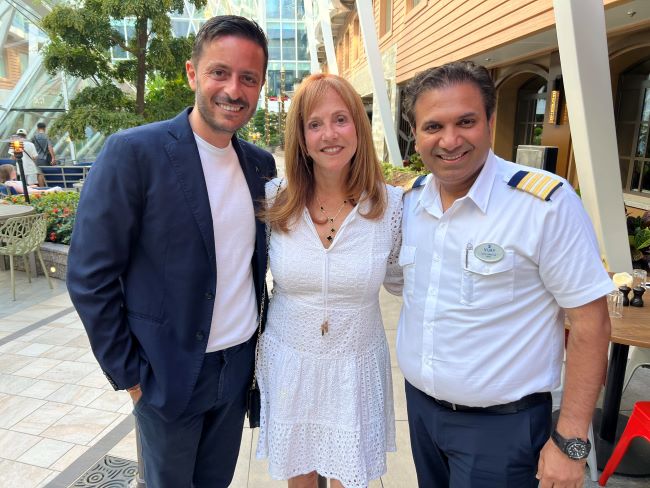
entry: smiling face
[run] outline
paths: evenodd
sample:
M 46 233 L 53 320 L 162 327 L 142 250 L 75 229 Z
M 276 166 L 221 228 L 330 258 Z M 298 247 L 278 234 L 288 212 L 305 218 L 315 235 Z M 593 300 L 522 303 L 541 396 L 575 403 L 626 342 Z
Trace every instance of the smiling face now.
M 419 96 L 414 106 L 415 123 L 414 130 L 416 149 L 420 154 L 425 165 L 436 177 L 444 193 L 455 199 L 460 198 L 468 192 L 486 161 L 491 145 L 494 117 L 487 119 L 484 103 L 479 89 L 474 83 L 466 82 L 426 91 Z
M 353 118 L 350 111 L 339 94 L 334 89 L 328 89 L 320 101 L 305 118 L 303 127 L 307 152 L 314 162 L 314 170 L 317 174 L 321 171 L 340 173 L 343 169 L 348 167 L 357 149 L 357 134 Z
M 217 147 L 226 147 L 234 133 L 249 121 L 256 109 L 260 91 L 264 81 L 264 70 L 265 58 L 263 50 L 258 44 L 245 38 L 229 35 L 216 38 L 203 46 L 199 59 L 187 61 L 186 70 L 190 87 L 195 91 L 195 106 L 190 115 L 190 123 L 193 129 L 199 136 Z

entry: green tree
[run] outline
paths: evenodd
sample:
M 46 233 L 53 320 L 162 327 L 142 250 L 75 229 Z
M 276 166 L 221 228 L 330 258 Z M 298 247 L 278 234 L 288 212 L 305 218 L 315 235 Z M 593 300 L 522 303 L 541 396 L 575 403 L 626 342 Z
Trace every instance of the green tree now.
M 179 79 L 183 79 L 185 61 L 190 57 L 193 38 L 173 38 L 169 13 L 183 11 L 184 0 L 85 0 L 78 3 L 56 5 L 50 13 L 43 18 L 42 26 L 51 41 L 43 49 L 44 67 L 52 74 L 60 70 L 74 77 L 94 80 L 97 85 L 83 89 L 70 104 L 70 111 L 58 120 L 51 128 L 54 133 L 68 131 L 73 139 L 84 138 L 87 125 L 106 134 L 155 119 L 162 114 L 167 115 L 160 102 L 160 94 L 184 92 L 182 100 L 186 100 L 189 87 L 184 91 L 179 88 Z M 121 32 L 114 27 L 114 22 L 128 19 L 133 27 L 133 34 L 127 42 Z M 131 56 L 127 60 L 111 62 L 110 48 L 119 47 Z M 146 99 L 146 79 L 157 79 L 158 93 Z M 135 87 L 135 97 L 125 93 L 118 86 L 125 83 Z M 207 0 L 189 0 L 198 8 L 205 6 Z
M 263 108 L 259 108 L 248 123 L 238 131 L 238 136 L 255 144 L 259 146 L 265 146 L 266 144 L 265 121 L 266 113 Z M 279 143 L 278 128 L 278 114 L 274 112 L 269 112 L 269 142 L 270 146 L 277 146 Z M 259 138 L 257 140 L 253 140 L 252 134 L 256 134 Z

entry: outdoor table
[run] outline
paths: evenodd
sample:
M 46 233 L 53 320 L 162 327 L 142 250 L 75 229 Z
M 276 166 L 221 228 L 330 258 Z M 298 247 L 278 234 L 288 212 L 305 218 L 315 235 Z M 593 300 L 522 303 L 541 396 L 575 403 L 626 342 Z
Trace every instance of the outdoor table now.
M 610 336 L 611 348 L 604 394 L 600 427 L 596 436 L 598 468 L 602 470 L 609 459 L 617 441 L 617 425 L 620 435 L 627 422 L 627 417 L 619 414 L 629 350 L 629 346 L 650 348 L 650 292 L 645 294 L 645 307 L 623 307 L 623 316 L 619 318 L 611 318 L 611 332 Z M 633 441 L 624 457 L 616 470 L 618 474 L 641 476 L 650 475 L 650 446 L 644 439 L 638 438 Z M 566 326 L 570 329 L 570 325 L 567 319 Z
M 34 207 L 27 205 L 16 205 L 0 204 L 0 226 L 2 226 L 8 218 L 29 215 L 35 213 Z M 0 260 L 0 270 L 6 270 L 8 266 L 5 260 L 5 255 Z M 34 259 L 30 258 L 30 264 L 33 264 L 32 269 L 32 275 L 35 276 L 36 270 Z
M 8 218 L 29 215 L 34 213 L 34 207 L 27 205 L 8 205 L 0 204 L 0 225 L 4 224 L 4 223 Z

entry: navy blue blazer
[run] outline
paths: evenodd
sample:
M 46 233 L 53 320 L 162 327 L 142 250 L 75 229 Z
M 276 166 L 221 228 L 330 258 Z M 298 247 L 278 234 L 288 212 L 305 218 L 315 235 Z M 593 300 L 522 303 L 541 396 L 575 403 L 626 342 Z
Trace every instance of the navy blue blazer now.
M 188 119 L 191 107 L 172 119 L 125 130 L 109 137 L 86 179 L 78 208 L 68 260 L 67 286 L 72 301 L 87 331 L 93 352 L 114 389 L 124 389 L 141 383 L 144 401 L 168 420 L 178 418 L 187 406 L 203 361 L 212 319 L 215 292 L 218 286 L 228 286 L 227 277 L 219 280 L 210 205 L 198 150 Z M 232 141 L 247 182 L 256 211 L 264 196 L 264 183 L 277 174 L 271 154 L 233 136 Z M 266 268 L 266 244 L 264 224 L 256 220 L 256 241 L 252 264 L 258 307 Z

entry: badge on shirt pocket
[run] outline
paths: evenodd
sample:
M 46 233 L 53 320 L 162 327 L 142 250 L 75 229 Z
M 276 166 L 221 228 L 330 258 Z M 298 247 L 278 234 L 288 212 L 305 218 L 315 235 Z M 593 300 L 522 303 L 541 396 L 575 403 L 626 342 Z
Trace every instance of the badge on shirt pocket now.
M 479 309 L 488 309 L 511 302 L 514 298 L 514 252 L 510 250 L 505 250 L 500 246 L 491 243 L 477 245 L 473 253 L 463 250 L 461 257 L 463 266 L 460 300 L 462 304 Z

